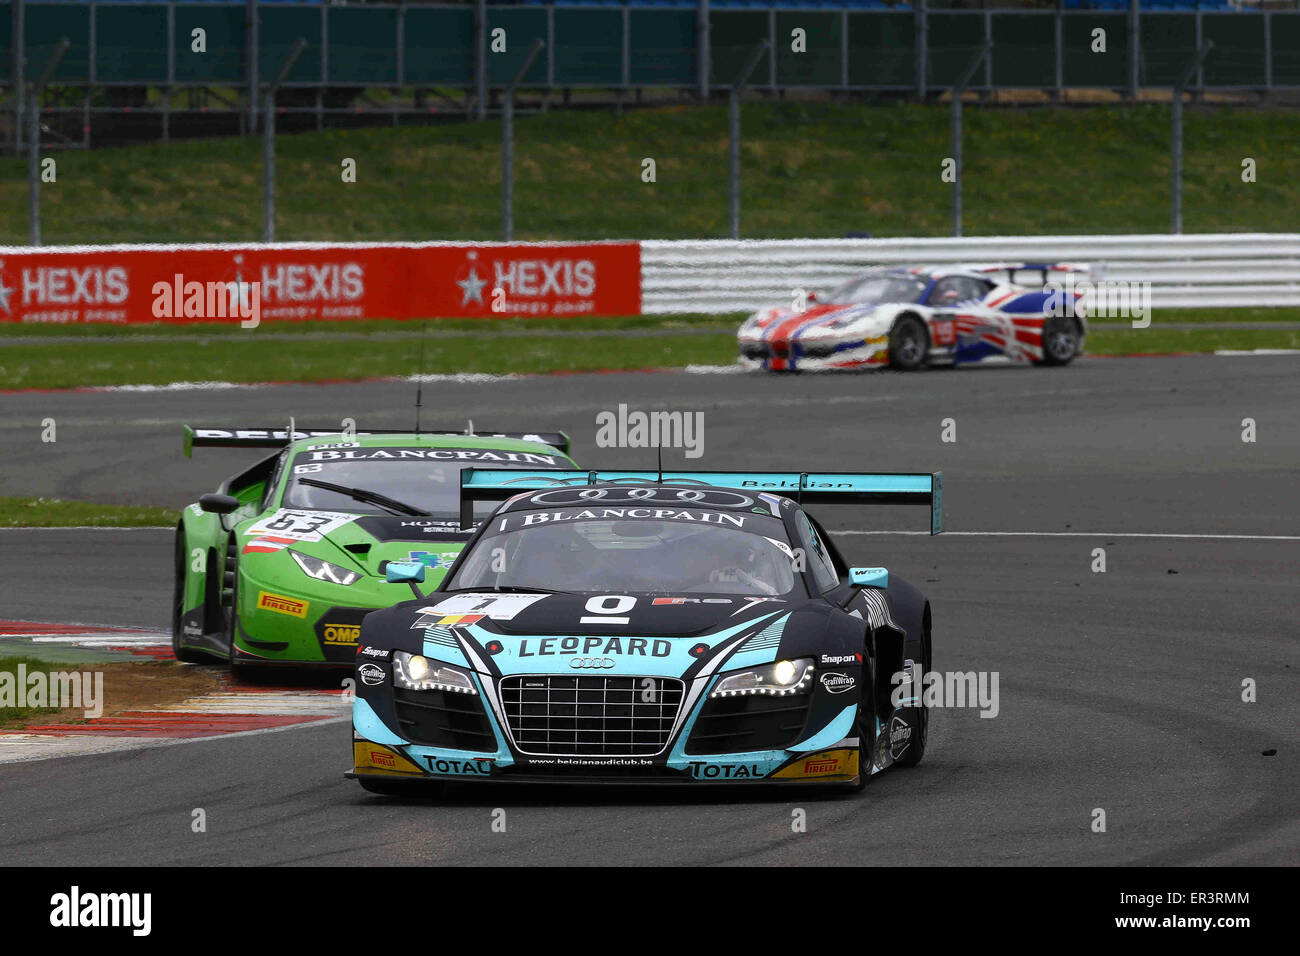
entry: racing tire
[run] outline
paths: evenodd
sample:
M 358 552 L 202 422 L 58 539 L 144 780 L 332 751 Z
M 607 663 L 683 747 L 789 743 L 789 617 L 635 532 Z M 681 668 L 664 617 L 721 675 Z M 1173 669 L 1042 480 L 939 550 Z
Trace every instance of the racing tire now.
M 172 615 L 172 647 L 174 655 L 178 661 L 194 664 L 208 662 L 208 656 L 199 652 L 187 649 L 182 646 L 182 619 L 184 612 L 184 600 L 188 563 L 188 557 L 183 530 L 178 525 L 175 542 L 175 567 Z
M 1051 316 L 1044 323 L 1042 334 L 1042 364 L 1049 366 L 1063 366 L 1069 364 L 1078 352 L 1081 338 L 1081 330 L 1077 319 L 1071 316 Z
M 386 779 L 363 776 L 357 776 L 357 781 L 363 789 L 369 793 L 385 796 L 400 797 L 438 797 L 445 791 L 445 784 L 437 781 Z
M 922 700 L 922 705 L 913 709 L 915 718 L 912 722 L 912 737 L 903 753 L 895 761 L 894 765 L 900 767 L 913 767 L 919 764 L 924 757 L 928 736 L 929 713 Z M 927 605 L 925 624 L 925 631 L 922 638 L 921 678 L 932 671 L 932 653 L 929 620 L 929 610 Z
M 929 341 L 925 324 L 915 315 L 905 315 L 896 321 L 889 335 L 889 363 L 892 368 L 904 371 L 912 371 L 922 368 L 926 363 Z

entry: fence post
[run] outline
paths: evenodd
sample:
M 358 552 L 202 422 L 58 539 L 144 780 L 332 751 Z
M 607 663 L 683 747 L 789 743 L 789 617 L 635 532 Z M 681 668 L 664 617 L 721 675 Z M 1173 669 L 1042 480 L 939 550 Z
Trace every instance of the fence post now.
M 1132 103 L 1138 99 L 1139 87 L 1140 24 L 1139 0 L 1129 0 L 1128 31 L 1128 98 Z
M 30 91 L 30 102 L 28 107 L 30 122 L 27 144 L 28 150 L 29 208 L 29 239 L 32 246 L 41 246 L 40 197 L 40 127 L 39 118 L 42 92 L 60 61 L 70 45 L 69 39 L 64 35 L 58 41 L 46 61 L 41 73 Z
M 270 243 L 275 240 L 275 94 L 278 89 L 307 45 L 306 38 L 299 37 L 274 78 L 266 87 L 263 108 L 263 127 L 264 219 L 263 242 Z
M 710 7 L 709 0 L 699 0 L 697 10 L 696 44 L 697 52 L 697 79 L 698 93 L 701 103 L 708 100 L 710 89 L 711 49 Z
M 1211 40 L 1200 47 L 1178 84 L 1173 88 L 1171 104 L 1172 130 L 1172 214 L 1171 233 L 1180 235 L 1183 231 L 1182 204 L 1183 126 L 1182 97 L 1186 86 L 1200 69 L 1207 55 L 1214 45 Z
M 510 242 L 513 238 L 513 139 L 514 135 L 513 112 L 513 100 L 515 87 L 521 82 L 546 44 L 541 38 L 536 38 L 521 66 L 504 90 L 502 101 L 502 223 L 503 241 Z
M 25 114 L 24 101 L 26 47 L 25 46 L 25 0 L 13 0 L 11 7 L 11 87 L 14 108 L 13 127 L 14 138 L 13 143 L 15 155 L 21 155 L 23 122 Z
M 487 19 L 486 0 L 475 0 L 475 119 L 481 121 L 486 119 L 488 91 L 488 64 Z
M 984 59 L 990 53 L 992 44 L 987 42 L 974 57 L 951 91 L 951 147 L 954 164 L 954 178 L 952 188 L 952 235 L 959 238 L 962 234 L 963 142 L 962 117 L 962 98 L 965 88 Z
M 756 44 L 729 91 L 729 215 L 730 235 L 731 239 L 739 239 L 740 190 L 740 93 L 764 53 L 770 46 L 768 39 L 763 39 Z
M 928 71 L 928 0 L 917 0 L 914 4 L 914 15 L 916 23 L 915 36 L 915 80 L 916 94 L 918 101 L 924 101 L 927 93 Z
M 247 135 L 254 135 L 257 127 L 258 101 L 258 91 L 260 87 L 260 73 L 259 0 L 246 0 L 246 14 L 247 60 L 246 67 L 248 90 L 247 125 Z

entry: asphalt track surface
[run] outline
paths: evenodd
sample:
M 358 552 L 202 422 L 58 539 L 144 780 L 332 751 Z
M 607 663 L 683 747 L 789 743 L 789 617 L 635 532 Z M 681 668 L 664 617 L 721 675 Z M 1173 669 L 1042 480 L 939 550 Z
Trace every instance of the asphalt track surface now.
M 1000 864 L 1294 864 L 1300 861 L 1300 684 L 1296 616 L 1300 574 L 1300 374 L 1297 357 L 1085 359 L 1066 369 L 996 368 L 900 375 L 770 377 L 673 373 L 540 377 L 479 384 L 427 383 L 424 394 L 426 423 L 567 429 L 579 462 L 646 467 L 652 451 L 595 448 L 595 413 L 618 405 L 704 412 L 704 457 L 664 461 L 691 467 L 945 472 L 945 535 L 840 533 L 837 540 L 852 562 L 884 565 L 925 589 L 934 607 L 936 668 L 999 673 L 999 712 L 991 719 L 970 708 L 937 710 L 923 765 L 881 774 L 856 798 L 812 790 L 458 785 L 437 801 L 371 797 L 340 775 L 349 763 L 347 723 L 0 768 L 0 864 Z M 367 384 L 170 393 L 37 393 L 0 396 L 1 492 L 184 505 L 253 456 L 221 449 L 181 457 L 179 424 L 331 424 L 346 416 L 373 427 L 410 425 L 413 385 Z M 0 617 L 164 627 L 167 621 L 169 535 L 164 531 L 0 531 Z M 921 530 L 921 509 L 824 509 L 836 532 Z M 41 419 L 58 421 L 58 442 L 40 443 Z M 191 810 L 205 808 L 209 832 L 191 833 Z M 1240 700 L 1245 678 L 1257 682 L 1258 703 Z M 1256 420 L 1257 442 L 1240 440 L 1245 417 Z M 807 811 L 807 832 L 792 832 L 793 809 Z M 942 421 L 955 420 L 957 442 L 941 442 Z M 1094 548 L 1105 548 L 1107 572 L 1092 572 Z M 505 809 L 506 833 L 492 832 L 494 809 Z M 1105 810 L 1106 832 L 1092 832 L 1095 809 Z

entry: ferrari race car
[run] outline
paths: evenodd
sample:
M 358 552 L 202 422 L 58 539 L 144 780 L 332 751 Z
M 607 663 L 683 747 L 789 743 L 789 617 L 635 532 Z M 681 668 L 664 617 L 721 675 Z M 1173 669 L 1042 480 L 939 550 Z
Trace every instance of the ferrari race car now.
M 483 523 L 437 590 L 420 596 L 421 566 L 388 565 L 390 580 L 407 580 L 417 598 L 369 614 L 362 625 L 353 706 L 353 777 L 368 791 L 395 795 L 450 781 L 817 783 L 855 790 L 887 766 L 915 766 L 925 753 L 928 723 L 920 688 L 931 663 L 931 612 L 924 594 L 883 568 L 850 568 L 803 504 L 834 502 L 929 504 L 933 534 L 940 530 L 940 474 L 511 472 L 469 468 L 461 473 L 464 506 L 511 497 Z
M 978 362 L 994 357 L 1046 365 L 1065 365 L 1082 352 L 1087 328 L 1081 294 L 1043 287 L 1067 273 L 1088 272 L 1087 266 L 1064 264 L 1000 263 L 948 268 L 879 269 L 851 280 L 824 297 L 809 296 L 812 302 L 803 312 L 781 307 L 762 310 L 749 317 L 738 330 L 740 361 L 747 368 L 777 371 L 852 369 L 888 366 L 911 371 L 926 365 L 953 365 Z M 1042 277 L 1036 288 L 1015 284 L 1018 274 L 1037 273 Z
M 361 620 L 369 611 L 400 601 L 407 592 L 385 580 L 388 562 L 417 563 L 435 580 L 444 575 L 471 534 L 460 526 L 459 471 L 474 465 L 504 469 L 576 466 L 567 455 L 568 437 L 562 433 L 465 434 L 444 432 L 370 432 L 344 435 L 335 430 L 195 428 L 185 426 L 185 454 L 195 446 L 280 448 L 184 509 L 176 530 L 172 644 L 178 660 L 196 663 L 215 656 L 237 669 L 267 665 L 313 665 L 354 666 Z

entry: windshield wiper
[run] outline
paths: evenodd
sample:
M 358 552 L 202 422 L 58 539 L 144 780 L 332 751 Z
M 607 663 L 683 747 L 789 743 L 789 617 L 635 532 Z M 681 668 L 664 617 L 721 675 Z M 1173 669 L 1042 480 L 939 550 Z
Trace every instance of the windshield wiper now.
M 421 517 L 428 516 L 430 513 L 405 503 L 370 490 L 345 486 L 313 478 L 298 478 L 298 483 L 320 488 L 340 494 L 361 502 L 373 504 L 399 514 Z

